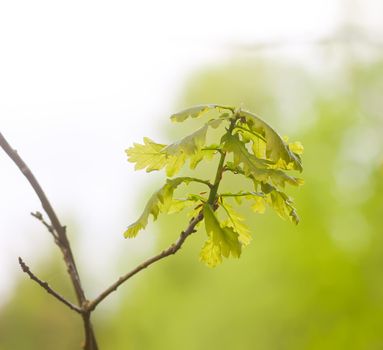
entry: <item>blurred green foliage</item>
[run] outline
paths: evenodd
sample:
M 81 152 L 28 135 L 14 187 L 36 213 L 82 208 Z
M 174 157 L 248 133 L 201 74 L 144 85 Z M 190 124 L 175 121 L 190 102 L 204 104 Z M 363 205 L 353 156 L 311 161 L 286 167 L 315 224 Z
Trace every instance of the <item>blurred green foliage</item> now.
M 297 227 L 281 220 L 271 210 L 262 216 L 248 212 L 254 238 L 253 243 L 245 249 L 241 260 L 231 260 L 215 269 L 210 269 L 195 261 L 205 236 L 197 233 L 191 236 L 181 251 L 175 256 L 157 264 L 135 278 L 133 289 L 121 288 L 122 301 L 115 314 L 98 327 L 100 347 L 104 349 L 184 349 L 274 349 L 288 350 L 307 349 L 383 349 L 383 235 L 383 150 L 382 146 L 383 124 L 383 62 L 343 64 L 334 70 L 326 67 L 318 74 L 302 67 L 276 62 L 235 60 L 219 67 L 210 68 L 195 75 L 186 88 L 180 107 L 204 103 L 241 105 L 256 112 L 278 129 L 305 145 L 304 163 L 306 184 L 301 188 L 291 191 L 302 220 Z M 61 348 L 74 349 L 79 342 L 81 327 L 77 318 L 28 281 L 23 281 L 10 303 L 0 310 L 0 349 L 58 349 L 59 342 L 69 341 Z M 181 214 L 161 218 L 157 224 L 158 250 L 172 242 L 188 222 Z M 173 126 L 169 132 L 171 139 L 178 138 L 194 127 L 192 122 L 183 126 Z M 210 165 L 201 169 L 201 177 L 212 176 Z M 231 189 L 239 185 L 228 178 L 225 185 Z M 150 225 L 147 235 L 152 235 L 154 225 Z M 55 347 L 50 346 L 52 339 L 56 339 Z M 41 315 L 41 309 L 48 315 Z

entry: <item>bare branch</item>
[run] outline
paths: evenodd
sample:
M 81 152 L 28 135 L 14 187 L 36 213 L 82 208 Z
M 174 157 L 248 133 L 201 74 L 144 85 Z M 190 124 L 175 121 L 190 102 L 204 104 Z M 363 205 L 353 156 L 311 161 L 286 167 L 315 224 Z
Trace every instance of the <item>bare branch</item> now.
M 22 259 L 23 258 L 19 257 L 18 260 L 21 267 L 23 271 L 24 272 L 29 275 L 30 278 L 38 284 L 51 295 L 71 309 L 77 312 L 78 313 L 82 313 L 82 310 L 77 306 L 73 304 L 67 300 L 57 292 L 52 289 L 47 282 L 43 281 L 36 276 L 36 275 L 32 273 L 30 269 Z
M 55 242 L 62 252 L 65 264 L 75 292 L 79 306 L 78 309 L 83 310 L 83 305 L 87 305 L 87 300 L 83 289 L 81 283 L 79 275 L 69 241 L 66 232 L 66 227 L 61 224 L 54 210 L 41 186 L 31 171 L 22 158 L 18 155 L 17 151 L 13 149 L 1 133 L 0 134 L 0 146 L 7 154 L 16 165 L 29 182 L 40 201 L 42 206 L 50 221 L 50 223 L 45 223 L 50 233 L 54 232 Z M 85 339 L 84 350 L 97 350 L 98 348 L 94 332 L 90 320 L 90 313 L 82 312 L 83 323 L 85 334 Z M 38 213 L 36 218 L 39 218 Z
M 30 212 L 32 213 L 30 214 L 43 224 L 52 235 L 54 239 L 55 243 L 59 245 L 59 243 L 57 235 L 55 231 L 52 226 L 47 223 L 44 219 L 42 214 L 38 211 L 34 212 Z
M 86 299 L 81 284 L 78 272 L 67 236 L 65 227 L 60 222 L 54 210 L 42 188 L 33 174 L 27 165 L 14 149 L 10 145 L 0 132 L 0 145 L 3 149 L 16 165 L 27 179 L 38 197 L 44 210 L 48 216 L 51 223 L 50 225 L 54 230 L 58 238 L 58 244 L 63 254 L 66 265 L 76 293 L 79 304 L 82 304 Z
M 168 256 L 173 255 L 180 249 L 185 241 L 191 234 L 195 232 L 195 228 L 198 223 L 203 219 L 202 211 L 197 217 L 191 220 L 189 225 L 186 230 L 181 233 L 176 243 L 174 243 L 166 249 L 160 253 L 145 261 L 129 272 L 121 277 L 92 301 L 87 304 L 86 310 L 93 311 L 98 305 L 102 301 L 113 292 L 117 290 L 118 287 L 142 270 L 148 267 L 154 263 Z

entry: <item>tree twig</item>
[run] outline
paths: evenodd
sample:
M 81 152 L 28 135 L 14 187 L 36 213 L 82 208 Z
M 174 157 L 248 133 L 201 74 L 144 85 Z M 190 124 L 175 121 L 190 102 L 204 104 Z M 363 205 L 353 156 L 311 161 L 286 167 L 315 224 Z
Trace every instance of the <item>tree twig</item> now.
M 86 310 L 93 311 L 97 306 L 102 301 L 113 292 L 117 290 L 118 287 L 142 270 L 148 267 L 154 263 L 164 258 L 174 254 L 180 249 L 185 241 L 191 234 L 195 232 L 195 228 L 198 223 L 203 220 L 203 214 L 201 211 L 198 216 L 191 220 L 189 225 L 186 230 L 181 233 L 176 243 L 174 243 L 160 253 L 154 256 L 140 264 L 135 268 L 126 274 L 122 276 L 115 282 L 92 301 L 87 304 Z
M 80 304 L 85 300 L 84 292 L 82 288 L 79 276 L 67 236 L 65 227 L 61 224 L 54 210 L 42 188 L 33 174 L 22 158 L 18 155 L 17 151 L 13 149 L 1 133 L 0 134 L 0 145 L 7 154 L 13 161 L 27 179 L 38 197 L 44 210 L 47 214 L 51 222 L 51 226 L 55 231 L 59 240 L 59 246 L 63 253 L 65 262 L 67 266 L 69 274 L 72 280 L 77 297 Z
M 50 294 L 62 303 L 74 311 L 78 313 L 82 313 L 82 309 L 77 306 L 73 304 L 67 300 L 61 295 L 50 287 L 48 283 L 40 279 L 32 272 L 27 264 L 23 261 L 21 257 L 19 257 L 18 260 L 21 267 L 24 273 L 28 274 L 28 276 Z
M 34 212 L 31 212 L 31 216 L 35 217 L 38 221 L 39 221 L 46 227 L 48 231 L 53 237 L 56 244 L 59 244 L 58 238 L 56 233 L 52 226 L 47 223 L 44 219 L 42 214 L 38 211 Z
M 22 158 L 18 155 L 17 151 L 13 149 L 0 131 L 0 146 L 12 160 L 29 182 L 40 201 L 42 206 L 50 221 L 49 227 L 53 228 L 55 235 L 57 238 L 56 243 L 62 252 L 69 276 L 73 285 L 77 299 L 80 308 L 87 304 L 87 300 L 84 292 L 71 248 L 66 232 L 66 227 L 61 224 L 51 204 L 39 183 L 31 171 Z M 86 338 L 85 339 L 84 350 L 97 350 L 98 348 L 90 320 L 90 315 L 82 312 L 83 324 Z

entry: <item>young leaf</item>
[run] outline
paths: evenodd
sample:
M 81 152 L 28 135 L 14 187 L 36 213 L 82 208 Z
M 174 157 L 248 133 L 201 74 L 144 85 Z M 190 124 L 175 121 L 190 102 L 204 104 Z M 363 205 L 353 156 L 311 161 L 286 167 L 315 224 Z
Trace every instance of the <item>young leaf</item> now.
M 190 168 L 194 170 L 203 159 L 207 160 L 211 160 L 217 152 L 217 150 L 211 149 L 201 149 L 193 155 L 190 159 Z
M 289 220 L 297 225 L 300 220 L 296 210 L 293 205 L 292 199 L 287 196 L 284 192 L 275 189 L 266 196 L 266 200 L 270 206 L 274 209 L 281 218 Z
M 177 213 L 183 210 L 188 207 L 197 205 L 196 204 L 196 200 L 186 199 L 173 199 L 168 208 L 167 209 L 167 214 L 170 214 Z
M 186 160 L 186 156 L 185 153 L 178 154 L 180 155 L 174 156 L 166 155 L 167 162 L 166 165 L 166 174 L 169 178 L 173 176 L 179 172 L 183 166 Z
M 228 152 L 233 153 L 234 166 L 238 166 L 241 163 L 243 163 L 245 172 L 251 172 L 250 169 L 253 168 L 266 168 L 268 164 L 271 164 L 271 162 L 264 159 L 257 158 L 256 156 L 249 153 L 245 145 L 239 138 L 236 134 L 232 135 L 227 133 L 222 138 L 223 145 L 223 149 Z
M 304 151 L 304 148 L 301 142 L 297 141 L 296 142 L 290 143 L 289 142 L 288 146 L 290 150 L 291 151 L 297 155 L 302 155 Z
M 251 142 L 252 143 L 252 147 L 251 147 L 254 155 L 258 158 L 265 159 L 267 158 L 266 153 L 266 140 L 262 135 L 258 133 L 253 130 L 250 130 L 249 126 L 245 123 L 241 123 L 239 122 L 235 129 L 235 131 L 241 134 L 242 140 L 245 143 Z
M 128 226 L 128 227 L 124 234 L 125 238 L 132 238 L 136 236 L 138 232 L 146 227 L 148 223 L 149 216 L 152 215 L 154 220 L 156 220 L 160 212 L 165 213 L 169 212 L 174 212 L 175 206 L 178 202 L 177 200 L 173 203 L 173 194 L 176 188 L 182 183 L 199 182 L 203 181 L 199 179 L 188 177 L 178 177 L 180 178 L 168 179 L 165 185 L 152 195 L 144 209 L 143 213 L 141 215 L 135 222 Z
M 222 200 L 221 206 L 226 212 L 228 217 L 228 221 L 226 226 L 230 227 L 238 234 L 238 238 L 241 243 L 245 246 L 249 244 L 252 239 L 250 232 L 247 226 L 243 223 L 244 219 L 241 215 L 236 212 L 232 206 Z
M 278 133 L 269 125 L 253 113 L 246 111 L 240 111 L 240 116 L 244 118 L 250 130 L 262 135 L 266 141 L 266 151 L 267 157 L 284 169 L 290 169 L 290 167 L 297 170 L 302 171 L 302 167 L 300 159 L 292 152 Z
M 205 142 L 208 126 L 206 123 L 205 125 L 193 133 L 174 143 L 164 148 L 162 151 L 164 154 L 172 156 L 178 156 L 183 153 L 187 156 L 191 156 L 198 152 L 201 149 Z
M 187 159 L 190 158 L 190 168 L 194 169 L 205 156 L 209 159 L 216 154 L 202 149 L 205 143 L 208 127 L 217 128 L 223 121 L 223 119 L 212 119 L 203 126 L 193 133 L 172 144 L 168 145 L 160 151 L 166 155 L 167 161 L 166 171 L 168 176 L 174 176 L 182 167 Z
M 211 238 L 209 238 L 205 243 L 200 253 L 200 260 L 206 264 L 208 266 L 212 268 L 217 266 L 218 265 L 222 262 L 222 258 L 220 246 L 215 244 Z
M 229 110 L 233 112 L 235 108 L 228 106 L 224 106 L 213 104 L 208 104 L 204 105 L 199 105 L 188 108 L 172 115 L 170 119 L 174 122 L 182 122 L 189 118 L 197 118 L 201 116 L 207 112 L 211 111 L 215 109 L 220 110 Z
M 273 128 L 254 114 L 227 106 L 208 104 L 189 108 L 172 116 L 172 121 L 182 122 L 190 118 L 198 118 L 212 111 L 211 119 L 193 133 L 169 145 L 158 144 L 148 138 L 144 138 L 144 145 L 136 144 L 126 151 L 129 161 L 135 163 L 135 169 L 146 169 L 147 172 L 166 168 L 167 176 L 174 176 L 184 165 L 189 158 L 190 169 L 194 169 L 202 160 L 211 159 L 216 153 L 221 156 L 213 183 L 194 178 L 184 177 L 168 179 L 165 185 L 151 197 L 142 214 L 136 222 L 129 226 L 125 233 L 125 237 L 133 237 L 142 229 L 146 227 L 150 214 L 155 221 L 160 213 L 175 213 L 189 207 L 188 215 L 195 218 L 202 213 L 208 238 L 201 251 L 199 258 L 212 268 L 222 262 L 223 257 L 240 257 L 242 246 L 249 244 L 251 238 L 249 230 L 243 222 L 245 220 L 223 198 L 232 197 L 240 203 L 243 198 L 251 201 L 254 212 L 263 213 L 268 203 L 282 218 L 286 218 L 297 224 L 299 220 L 291 199 L 281 190 L 287 184 L 298 186 L 304 181 L 286 174 L 283 170 L 302 170 L 301 160 L 300 156 L 303 152 L 303 146 L 298 142 L 288 143 L 288 138 L 281 138 Z M 254 183 L 255 192 L 216 193 L 225 170 L 246 176 Z M 188 183 L 192 181 L 203 183 L 209 187 L 210 192 L 202 192 L 198 194 L 189 194 L 185 199 L 174 199 L 173 195 L 176 188 L 182 183 Z M 208 127 L 217 128 L 223 123 L 229 123 L 219 145 L 205 146 Z M 220 222 L 215 214 L 216 205 L 224 209 L 227 215 L 227 221 Z M 226 153 L 232 154 L 234 162 L 226 161 Z
M 280 170 L 265 168 L 270 164 L 266 161 L 258 158 L 249 152 L 243 142 L 239 139 L 238 135 L 226 135 L 223 139 L 224 144 L 223 149 L 229 152 L 233 153 L 234 163 L 227 163 L 227 169 L 239 172 L 243 170 L 243 174 L 260 182 L 265 182 L 272 181 L 277 186 L 285 187 L 285 182 L 295 186 L 302 185 L 303 180 L 288 175 Z M 241 163 L 242 168 L 238 167 Z
M 146 171 L 149 172 L 162 169 L 166 165 L 168 161 L 165 154 L 161 153 L 162 149 L 167 146 L 165 145 L 156 143 L 150 139 L 146 137 L 143 138 L 144 144 L 134 143 L 133 147 L 129 148 L 125 151 L 128 157 L 129 162 L 135 163 L 135 169 L 138 170 L 146 168 Z
M 263 197 L 255 197 L 257 198 L 253 198 L 254 202 L 251 208 L 255 213 L 263 214 L 264 213 L 266 209 L 266 205 L 265 200 Z
M 241 251 L 241 244 L 238 238 L 239 235 L 232 228 L 225 226 L 221 227 L 220 223 L 216 217 L 212 208 L 209 204 L 205 204 L 204 209 L 204 214 L 205 226 L 207 234 L 213 244 L 205 245 L 205 251 L 200 255 L 201 259 L 205 259 L 207 254 L 206 253 L 206 246 L 208 246 L 215 251 L 215 255 L 223 256 L 227 258 L 231 256 L 239 258 Z M 210 262 L 203 260 L 208 264 Z

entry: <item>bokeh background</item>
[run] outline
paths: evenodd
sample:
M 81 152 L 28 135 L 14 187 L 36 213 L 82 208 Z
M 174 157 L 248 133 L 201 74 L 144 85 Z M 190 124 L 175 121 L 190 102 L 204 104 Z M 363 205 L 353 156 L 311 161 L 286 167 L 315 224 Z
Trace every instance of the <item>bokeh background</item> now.
M 188 221 L 183 214 L 161 218 L 134 240 L 123 240 L 123 229 L 136 218 L 150 194 L 164 182 L 164 174 L 133 172 L 133 166 L 125 161 L 124 149 L 146 136 L 165 143 L 184 136 L 195 124 L 171 125 L 168 118 L 172 112 L 193 104 L 216 103 L 240 105 L 261 115 L 282 134 L 304 143 L 304 187 L 288 191 L 295 199 L 302 222 L 296 227 L 270 212 L 257 216 L 244 208 L 255 238 L 239 260 L 228 260 L 213 270 L 198 262 L 198 253 L 204 239 L 203 231 L 191 236 L 180 253 L 138 275 L 101 305 L 93 316 L 101 349 L 383 349 L 383 97 L 383 4 L 379 1 L 237 1 L 232 4 L 220 1 L 167 1 L 130 4 L 123 2 L 5 2 L 0 5 L 0 125 L 1 131 L 25 159 L 39 179 L 68 229 L 89 297 L 94 297 L 116 278 L 173 241 Z M 78 318 L 20 273 L 16 258 L 21 255 L 38 275 L 70 298 L 74 296 L 57 250 L 42 226 L 28 215 L 41 207 L 22 175 L 4 154 L 0 154 L 0 349 L 78 349 L 83 332 Z M 198 170 L 209 178 L 209 167 Z

